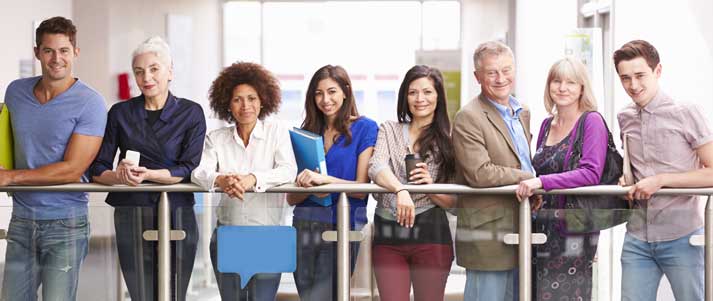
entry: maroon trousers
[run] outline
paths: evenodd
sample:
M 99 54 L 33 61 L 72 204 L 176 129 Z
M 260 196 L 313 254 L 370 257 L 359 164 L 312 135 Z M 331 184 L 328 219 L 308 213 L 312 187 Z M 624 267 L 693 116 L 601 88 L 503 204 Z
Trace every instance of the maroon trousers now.
M 411 284 L 413 284 L 414 296 L 414 301 L 426 301 L 443 300 L 446 283 L 454 257 L 453 244 L 409 244 L 397 245 L 375 244 L 372 249 L 372 255 L 374 270 L 381 300 L 394 301 L 408 301 L 410 292 Z

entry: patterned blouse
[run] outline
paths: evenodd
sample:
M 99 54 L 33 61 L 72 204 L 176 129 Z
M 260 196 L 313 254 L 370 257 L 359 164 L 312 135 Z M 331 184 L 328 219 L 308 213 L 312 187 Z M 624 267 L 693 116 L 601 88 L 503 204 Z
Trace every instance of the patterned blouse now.
M 399 123 L 395 121 L 388 121 L 381 124 L 378 134 L 376 145 L 372 156 L 369 162 L 369 176 L 372 180 L 384 169 L 389 168 L 400 182 L 406 184 L 408 181 L 406 175 L 405 156 L 410 153 L 408 146 L 410 145 L 409 132 L 409 123 Z M 376 193 L 372 195 L 377 201 L 377 208 L 376 213 L 382 217 L 393 221 L 396 208 L 396 195 L 392 193 Z M 415 212 L 417 215 L 436 206 L 425 194 L 411 194 L 415 207 Z M 437 179 L 439 166 L 434 163 L 434 158 L 429 154 L 424 161 L 432 178 Z

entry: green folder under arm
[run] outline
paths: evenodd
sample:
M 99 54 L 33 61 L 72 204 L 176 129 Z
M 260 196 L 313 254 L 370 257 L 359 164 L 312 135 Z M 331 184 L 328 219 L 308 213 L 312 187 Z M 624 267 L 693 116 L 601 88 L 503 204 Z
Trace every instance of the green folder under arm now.
M 13 136 L 9 112 L 7 106 L 0 102 L 0 167 L 7 169 L 13 169 L 14 167 Z

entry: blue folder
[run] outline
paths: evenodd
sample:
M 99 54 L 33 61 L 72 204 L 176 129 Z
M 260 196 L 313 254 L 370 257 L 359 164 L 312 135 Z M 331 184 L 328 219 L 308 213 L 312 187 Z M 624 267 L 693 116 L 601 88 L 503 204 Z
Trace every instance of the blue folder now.
M 293 128 L 290 132 L 290 136 L 293 149 L 298 169 L 298 173 L 303 171 L 305 168 L 313 171 L 319 170 L 320 174 L 327 175 L 327 169 L 323 141 L 321 136 L 305 130 L 297 128 Z M 308 200 L 323 206 L 330 206 L 332 203 L 331 195 L 321 198 L 314 195 L 310 195 Z

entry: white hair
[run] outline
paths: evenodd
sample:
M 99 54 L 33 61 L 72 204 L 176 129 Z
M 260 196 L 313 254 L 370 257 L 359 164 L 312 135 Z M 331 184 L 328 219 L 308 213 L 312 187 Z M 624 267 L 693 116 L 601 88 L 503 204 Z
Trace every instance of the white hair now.
M 480 69 L 481 60 L 486 56 L 493 55 L 501 55 L 505 54 L 509 56 L 514 59 L 513 53 L 510 47 L 503 43 L 498 41 L 488 41 L 479 45 L 475 51 L 473 56 L 474 66 L 476 71 Z
M 172 61 L 171 52 L 168 44 L 159 36 L 154 36 L 149 38 L 143 42 L 133 51 L 132 56 L 132 64 L 136 57 L 143 54 L 148 53 L 153 53 L 161 60 L 170 68 L 172 65 Z

